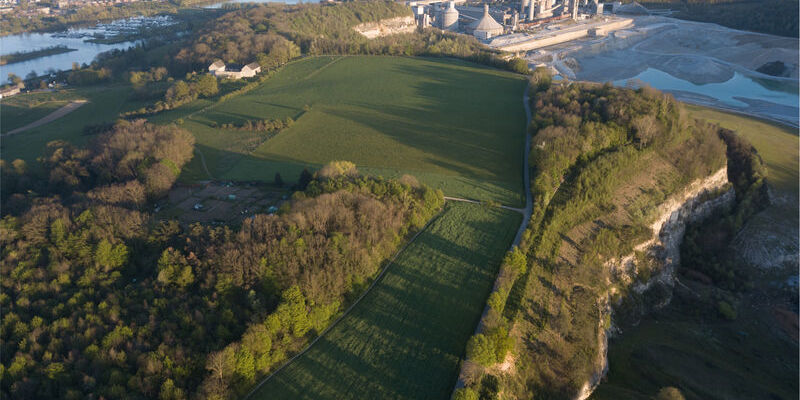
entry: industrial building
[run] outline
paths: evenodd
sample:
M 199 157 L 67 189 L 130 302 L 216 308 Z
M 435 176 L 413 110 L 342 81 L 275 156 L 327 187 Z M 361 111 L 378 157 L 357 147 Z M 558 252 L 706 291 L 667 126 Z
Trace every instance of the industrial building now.
M 465 0 L 443 2 L 432 0 L 421 0 L 408 3 L 412 8 L 417 26 L 434 27 L 447 31 L 473 35 L 491 47 L 510 52 L 521 52 L 561 43 L 589 36 L 599 36 L 628 25 L 632 21 L 605 15 L 620 11 L 639 11 L 637 5 L 622 8 L 620 2 L 601 3 L 597 0 L 520 0 L 519 5 L 500 5 L 490 6 L 487 2 L 480 7 L 468 5 Z M 577 24 L 559 24 L 567 20 L 577 21 Z
M 496 21 L 489 13 L 489 5 L 485 3 L 483 16 L 470 27 L 474 36 L 479 39 L 486 40 L 504 34 L 504 27 Z

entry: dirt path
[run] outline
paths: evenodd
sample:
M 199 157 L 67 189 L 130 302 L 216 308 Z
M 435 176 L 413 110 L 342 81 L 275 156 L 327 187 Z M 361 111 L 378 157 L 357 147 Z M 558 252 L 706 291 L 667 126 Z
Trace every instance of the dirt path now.
M 209 170 L 207 166 L 206 161 L 204 155 L 200 149 L 199 148 L 195 148 L 195 149 L 200 157 L 200 160 L 203 167 L 209 179 L 213 180 L 214 179 Z
M 42 118 L 29 124 L 1 135 L 4 136 L 9 136 L 23 132 L 27 130 L 32 129 L 56 120 L 72 112 L 87 103 L 87 100 L 75 100 Z

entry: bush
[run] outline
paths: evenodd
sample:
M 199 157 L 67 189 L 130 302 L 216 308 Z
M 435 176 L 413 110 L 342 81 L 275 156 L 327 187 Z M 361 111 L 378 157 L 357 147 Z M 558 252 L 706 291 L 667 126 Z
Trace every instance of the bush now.
M 685 399 L 680 390 L 674 387 L 666 387 L 659 390 L 659 391 L 653 399 L 656 400 L 683 400 Z
M 732 305 L 725 301 L 719 301 L 717 305 L 718 305 L 718 312 L 725 318 L 729 320 L 735 320 L 738 316 L 736 309 Z
M 493 329 L 485 334 L 480 333 L 475 335 L 470 338 L 467 344 L 467 355 L 468 359 L 477 363 L 482 366 L 487 367 L 502 361 L 506 355 L 513 347 L 513 340 L 509 335 L 507 329 L 503 327 L 498 327 Z
M 526 60 L 519 58 L 512 58 L 508 63 L 508 69 L 513 72 L 527 75 L 531 73 L 531 71 Z
M 477 392 L 470 388 L 460 388 L 455 390 L 453 397 L 453 400 L 478 400 L 479 396 Z
M 324 166 L 318 171 L 317 176 L 320 178 L 328 179 L 335 178 L 341 176 L 355 176 L 358 172 L 356 168 L 355 164 L 349 161 L 332 161 Z

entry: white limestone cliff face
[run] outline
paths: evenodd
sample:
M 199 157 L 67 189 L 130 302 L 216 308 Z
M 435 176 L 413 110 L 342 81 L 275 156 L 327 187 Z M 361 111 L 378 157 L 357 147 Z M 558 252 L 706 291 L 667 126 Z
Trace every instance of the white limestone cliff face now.
M 662 267 L 645 282 L 636 279 L 640 268 L 637 264 L 635 254 L 631 254 L 620 259 L 610 260 L 606 265 L 610 268 L 618 286 L 625 286 L 640 294 L 657 284 L 669 288 L 670 297 L 653 307 L 657 309 L 666 306 L 671 299 L 672 288 L 675 283 L 675 269 L 680 263 L 680 247 L 687 224 L 703 219 L 722 207 L 729 207 L 736 196 L 732 187 L 722 194 L 715 197 L 709 196 L 727 188 L 727 168 L 723 168 L 706 178 L 695 181 L 680 193 L 672 196 L 659 206 L 658 216 L 651 226 L 653 235 L 650 239 L 635 246 L 635 251 L 648 253 L 656 259 Z M 604 326 L 604 317 L 599 321 L 598 352 L 595 373 L 582 387 L 574 399 L 585 400 L 590 396 L 608 370 L 607 350 L 609 336 L 614 329 L 613 325 L 608 328 Z M 612 288 L 605 298 L 599 300 L 606 317 L 612 313 L 610 298 L 615 292 Z
M 385 19 L 377 22 L 362 23 L 354 27 L 355 30 L 364 36 L 370 39 L 401 33 L 409 33 L 414 32 L 416 28 L 416 24 L 413 16 L 408 16 L 404 17 L 398 17 L 389 19 Z

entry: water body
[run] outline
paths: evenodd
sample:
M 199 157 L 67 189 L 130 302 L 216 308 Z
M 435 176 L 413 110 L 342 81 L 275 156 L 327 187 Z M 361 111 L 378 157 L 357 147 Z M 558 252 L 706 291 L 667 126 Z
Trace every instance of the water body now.
M 212 4 L 204 7 L 205 8 L 221 8 L 223 5 L 228 4 L 257 3 L 280 3 L 289 4 L 312 3 L 317 3 L 321 0 L 258 0 L 230 0 Z
M 73 63 L 88 64 L 92 62 L 99 53 L 117 49 L 126 49 L 135 45 L 139 41 L 130 41 L 112 44 L 99 44 L 86 41 L 96 37 L 109 37 L 120 34 L 136 32 L 143 27 L 176 23 L 174 19 L 168 16 L 155 16 L 153 17 L 136 17 L 119 20 L 86 28 L 73 28 L 63 32 L 47 33 L 26 33 L 0 37 L 0 54 L 4 55 L 17 52 L 26 52 L 58 45 L 62 45 L 77 50 L 71 52 L 48 56 L 17 63 L 0 66 L 0 80 L 5 80 L 11 72 L 23 78 L 33 70 L 39 75 L 44 75 L 46 71 L 53 70 L 57 71 L 71 69 Z
M 614 81 L 614 85 L 639 87 L 643 82 L 657 89 L 674 94 L 680 100 L 703 103 L 734 109 L 744 110 L 752 108 L 759 109 L 756 113 L 764 116 L 783 120 L 797 124 L 800 100 L 797 81 L 762 78 L 755 78 L 736 72 L 732 78 L 724 82 L 718 83 L 696 84 L 654 68 L 649 67 L 634 77 Z
M 772 88 L 768 88 L 757 81 L 736 71 L 733 77 L 727 81 L 720 83 L 696 84 L 676 77 L 654 68 L 647 68 L 645 71 L 629 79 L 615 81 L 614 84 L 622 86 L 632 83 L 636 86 L 635 82 L 640 81 L 660 90 L 670 92 L 679 91 L 693 93 L 713 98 L 725 104 L 735 107 L 747 107 L 748 104 L 740 100 L 745 98 L 759 100 L 782 105 L 797 107 L 799 99 L 797 88 L 787 84 L 781 84 Z

